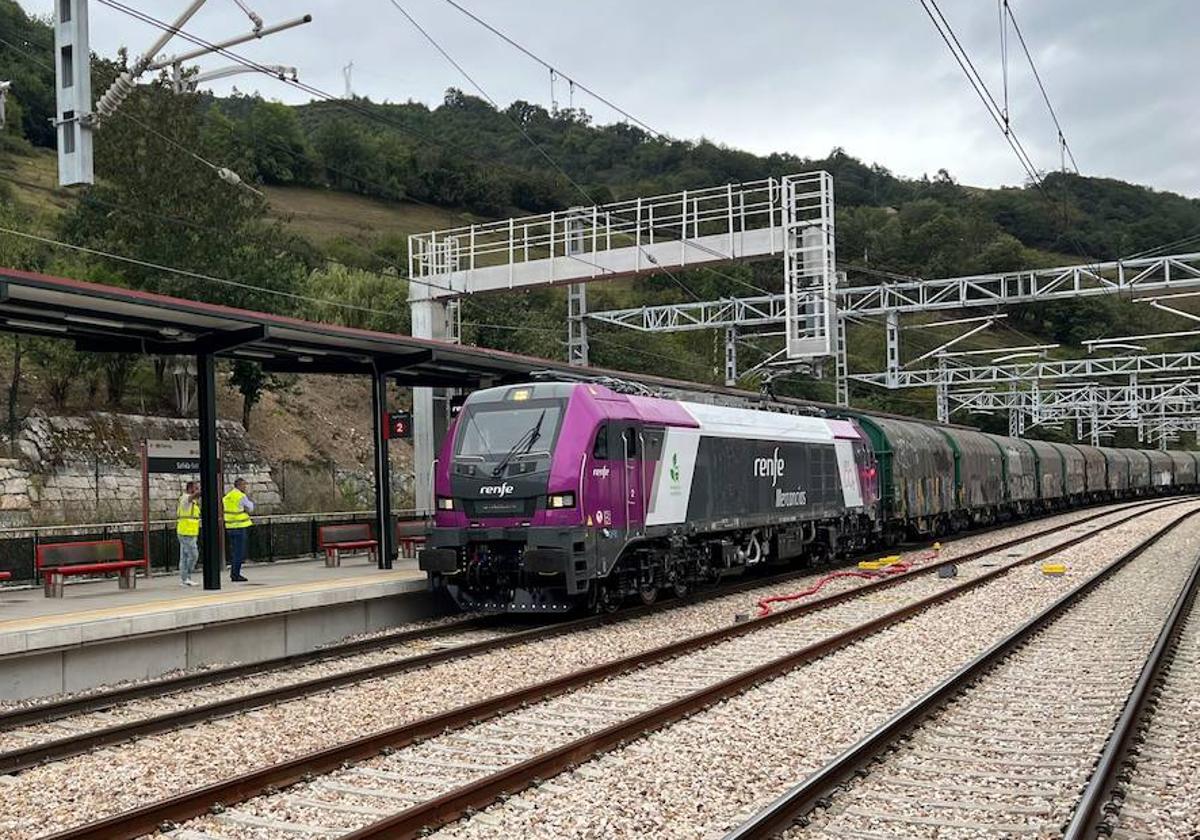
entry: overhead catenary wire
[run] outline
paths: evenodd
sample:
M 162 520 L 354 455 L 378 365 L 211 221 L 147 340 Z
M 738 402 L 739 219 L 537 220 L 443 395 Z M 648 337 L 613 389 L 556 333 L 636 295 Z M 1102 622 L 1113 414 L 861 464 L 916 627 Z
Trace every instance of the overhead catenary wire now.
M 1079 168 L 1065 136 L 1064 132 L 1041 77 L 1031 52 L 1026 42 L 1011 6 L 1010 0 L 1000 0 L 1026 57 L 1035 80 L 1057 131 L 1060 144 L 1065 156 L 1070 159 L 1075 174 L 1079 174 Z
M 1032 161 L 1024 151 L 1011 127 L 1004 118 L 1002 108 L 1000 107 L 939 8 L 935 0 L 917 0 L 933 24 L 938 33 L 965 75 L 974 91 L 1014 152 L 1030 180 L 1041 187 L 1041 179 Z
M 568 74 L 533 52 L 490 23 L 486 21 L 454 0 L 444 0 L 444 2 L 492 33 L 529 58 L 548 70 L 552 75 L 566 79 L 569 83 L 573 101 L 573 91 L 576 87 L 656 137 L 670 139 L 668 135 L 655 129 L 629 112 L 574 77 Z
M 329 306 L 342 309 L 390 317 L 395 317 L 396 313 L 388 311 L 259 286 L 190 270 L 139 259 L 85 246 L 76 245 L 49 237 L 0 226 L 0 233 L 43 243 L 49 245 L 180 276 L 235 288 L 277 296 L 320 306 Z M 657 358 L 679 362 L 678 359 L 619 342 L 603 335 L 598 335 L 594 338 L 626 350 Z M 463 324 L 481 328 L 508 330 L 525 330 L 557 332 L 528 326 L 470 322 Z M 699 363 L 689 363 L 696 369 L 700 369 Z
M 432 35 L 396 0 L 387 0 L 432 46 L 437 52 L 469 82 L 476 90 L 525 140 L 551 167 L 561 174 L 572 187 L 590 204 L 596 203 L 585 188 L 581 185 L 529 134 L 528 130 L 504 110 L 500 108 L 498 103 L 487 91 Z M 680 240 L 693 247 L 721 258 L 726 256 L 690 239 L 681 233 Z M 668 275 L 675 283 L 683 288 L 697 300 L 701 299 L 670 270 L 658 264 L 659 270 Z M 719 272 L 714 272 L 744 286 L 750 285 L 739 279 L 730 277 Z M 615 214 L 614 218 L 624 221 L 629 221 Z M 657 265 L 656 261 L 650 258 L 651 262 Z
M 1129 260 L 1159 255 L 1168 251 L 1177 250 L 1180 246 L 1195 243 L 1200 243 L 1200 228 L 1191 233 L 1171 241 L 1137 252 L 1120 257 L 1119 260 Z
M 190 229 L 214 234 L 227 236 L 229 232 L 191 220 L 156 211 L 147 210 L 120 204 L 101 198 L 90 192 L 82 193 L 79 199 L 83 204 L 93 204 L 116 212 L 125 213 L 139 218 L 163 222 Z M 354 265 L 326 256 L 319 256 L 319 260 L 327 265 L 370 274 L 386 280 L 407 279 L 400 269 L 384 257 L 374 252 L 369 252 L 397 270 L 395 273 Z M 303 260 L 308 259 L 311 255 L 307 252 L 289 246 L 284 243 L 249 237 L 243 240 L 249 244 L 260 244 L 269 246 L 272 250 L 289 253 Z M 54 189 L 0 173 L 0 179 L 30 189 L 36 189 L 54 194 Z
M 930 19 L 939 35 L 966 76 L 971 86 L 1017 158 L 1030 180 L 1048 202 L 1054 201 L 1047 190 L 1043 178 L 1008 120 L 1004 118 L 1002 110 L 963 46 L 935 0 L 916 0 Z M 1068 228 L 1065 232 L 1081 259 L 1089 263 L 1094 263 L 1084 252 L 1077 238 Z
M 221 180 L 233 186 L 242 188 L 258 196 L 263 196 L 262 192 L 244 181 L 231 169 L 215 164 L 181 143 L 143 121 L 129 114 L 124 110 L 119 110 L 114 113 L 129 120 L 144 130 L 157 136 L 165 142 L 180 150 L 198 162 L 212 170 Z
M 113 211 L 126 213 L 138 217 L 217 234 L 227 235 L 229 231 L 224 231 L 187 219 L 159 212 L 124 205 L 101 198 L 90 191 L 82 194 L 79 199 L 82 203 L 103 206 Z M 367 252 L 394 269 L 395 274 L 360 266 L 354 266 L 327 256 L 317 257 L 328 265 L 375 275 L 383 279 L 394 280 L 399 279 L 408 281 L 408 277 L 404 270 L 386 257 L 371 250 Z M 248 244 L 268 244 L 273 250 L 286 252 L 306 261 L 311 255 L 279 242 L 267 242 L 252 237 L 245 240 Z M 0 179 L 31 189 L 36 189 L 51 193 L 56 191 L 46 186 L 25 181 L 0 172 Z M 455 292 L 452 287 L 428 282 L 425 284 L 444 291 Z M 394 317 L 396 313 L 390 313 L 379 310 L 364 310 Z M 254 287 L 266 291 L 272 291 L 264 287 Z M 328 304 L 332 305 L 332 301 L 324 300 Z
M 704 363 L 662 354 L 640 347 L 623 343 L 604 333 L 589 335 L 589 341 L 598 341 L 651 358 L 659 359 L 676 363 L 682 362 L 696 371 L 711 373 L 710 367 Z M 463 326 L 484 329 L 494 329 L 502 331 L 531 332 L 557 336 L 561 336 L 561 330 L 552 328 L 527 325 L 512 325 L 489 323 L 473 321 L 463 321 Z M 566 345 L 561 340 L 559 344 Z
M 391 125 L 402 131 L 432 142 L 432 138 L 403 124 L 390 119 L 383 115 L 360 107 L 348 107 L 347 109 L 360 114 L 374 120 L 378 120 Z M 151 16 L 141 12 L 115 0 L 99 0 L 103 4 L 132 16 L 147 23 L 158 26 L 164 30 L 171 29 L 169 25 L 157 20 Z M 348 104 L 332 94 L 322 91 L 314 86 L 292 80 L 283 79 L 284 82 L 320 98 L 333 101 L 346 108 Z M 213 50 L 252 69 L 257 69 L 266 73 L 269 68 L 264 69 L 255 62 L 238 55 L 227 49 L 217 49 Z M 745 287 L 766 294 L 766 290 L 725 273 L 706 266 L 707 270 L 718 276 Z M 527 138 L 549 161 L 557 169 L 582 193 L 586 196 L 586 191 L 559 166 L 525 133 Z M 726 256 L 706 247 L 699 243 L 689 241 L 687 237 L 664 226 L 655 226 L 659 229 L 672 233 L 678 234 L 682 241 L 692 246 L 720 257 Z M 213 45 L 183 30 L 174 30 L 181 37 L 198 45 L 213 49 Z M 661 267 L 662 271 L 670 276 L 674 282 L 686 289 L 686 285 L 667 269 Z M 607 271 L 604 267 L 596 265 L 575 255 L 571 255 L 576 259 L 591 266 Z M 454 291 L 436 283 L 425 281 L 418 281 L 435 288 L 439 288 L 449 291 Z M 490 100 L 499 113 L 504 114 L 490 97 L 484 97 Z M 449 56 L 446 52 L 439 47 L 440 51 L 454 64 L 458 66 Z M 398 4 L 392 3 L 399 8 Z M 410 19 L 412 17 L 406 14 Z M 430 39 L 432 43 L 437 44 Z M 484 92 L 479 88 L 482 94 Z M 693 291 L 693 297 L 696 297 Z M 868 271 L 868 269 L 860 269 Z
M 0 226 L 0 234 L 6 234 L 99 257 L 162 271 L 171 274 L 286 298 L 319 306 L 328 306 L 346 310 L 392 318 L 396 317 L 396 312 L 352 304 L 259 286 L 177 267 L 169 266 L 100 249 L 77 245 L 41 235 Z M 513 325 L 479 322 L 464 322 L 464 326 L 473 326 L 478 328 L 517 331 L 531 331 L 557 334 L 561 331 L 523 325 Z M 600 341 L 629 351 L 656 358 L 674 361 L 680 360 L 617 341 L 607 335 L 599 334 L 592 337 Z M 175 218 L 177 223 L 208 230 L 212 228 Z M 94 199 L 98 203 L 129 212 L 133 211 L 99 199 Z M 684 362 L 697 370 L 701 369 L 700 363 Z M 332 264 L 342 265 L 331 260 L 326 260 Z M 148 214 L 156 217 L 161 214 Z
M 0 38 L 0 43 L 5 45 L 17 52 L 22 54 L 40 66 L 44 69 L 54 72 L 54 67 L 48 62 L 37 56 L 33 53 L 3 38 Z M 26 42 L 27 46 L 30 43 Z

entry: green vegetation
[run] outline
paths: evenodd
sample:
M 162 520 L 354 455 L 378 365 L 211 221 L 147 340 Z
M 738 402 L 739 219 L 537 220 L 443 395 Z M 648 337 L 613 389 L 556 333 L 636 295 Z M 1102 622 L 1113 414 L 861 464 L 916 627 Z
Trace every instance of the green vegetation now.
M 20 49 L 0 47 L 0 78 L 13 78 L 12 125 L 0 148 L 0 224 L 233 282 L 237 285 L 78 255 L 0 235 L 0 262 L 107 282 L 382 330 L 407 331 L 407 235 L 484 219 L 820 169 L 833 173 L 836 194 L 838 254 L 847 270 L 928 276 L 969 274 L 1122 257 L 1200 232 L 1200 201 L 1108 179 L 1049 174 L 1043 190 L 1032 186 L 980 189 L 961 186 L 943 169 L 933 177 L 904 178 L 836 149 L 819 161 L 784 153 L 758 156 L 708 142 L 660 139 L 627 124 L 595 125 L 581 109 L 556 111 L 518 100 L 502 110 L 453 88 L 435 108 L 420 103 L 320 102 L 293 108 L 246 94 L 220 100 L 204 94 L 173 95 L 162 79 L 141 86 L 97 134 L 97 185 L 74 196 L 53 188 L 50 27 L 26 16 L 12 0 L 0 0 L 0 37 Z M 464 340 L 500 349 L 560 358 L 565 354 L 564 291 L 549 289 L 467 300 L 462 311 Z M 592 358 L 596 365 L 711 381 L 720 380 L 723 355 L 721 338 L 704 332 L 644 335 L 592 325 Z M 780 266 L 766 263 L 593 285 L 588 294 L 593 309 L 723 297 L 780 288 Z M 1103 331 L 1135 331 L 1150 326 L 1148 315 L 1116 299 L 1088 299 L 1011 311 L 1005 326 L 1037 340 L 1069 344 Z M 858 371 L 882 367 L 882 325 L 867 323 L 850 329 L 851 366 Z M 39 386 L 54 403 L 62 397 L 63 358 L 29 344 L 25 361 L 39 371 Z M 118 404 L 130 378 L 150 377 L 129 360 L 113 359 L 90 374 Z M 905 413 L 929 413 L 928 394 L 861 392 L 855 401 Z M 779 392 L 830 400 L 829 381 L 796 376 L 775 384 Z M 233 375 L 248 409 L 274 381 L 242 366 Z M 929 329 L 905 337 L 913 356 L 951 335 Z M 94 62 L 95 90 L 101 92 L 125 60 Z M 230 185 L 190 153 L 237 172 L 248 186 Z M 562 169 L 551 168 L 524 135 L 534 139 Z M 967 347 L 1015 339 L 984 334 Z M 741 358 L 750 365 L 766 355 L 747 346 Z M 155 374 L 161 401 L 171 402 L 160 372 Z

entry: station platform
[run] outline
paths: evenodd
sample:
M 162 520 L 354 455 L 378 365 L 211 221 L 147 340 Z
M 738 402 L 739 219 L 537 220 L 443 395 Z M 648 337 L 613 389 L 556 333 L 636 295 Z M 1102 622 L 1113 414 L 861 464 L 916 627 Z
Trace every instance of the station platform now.
M 0 588 L 0 700 L 24 699 L 80 690 L 124 680 L 152 678 L 168 672 L 219 663 L 250 662 L 305 651 L 353 634 L 375 631 L 433 614 L 434 604 L 415 559 L 400 559 L 393 570 L 380 570 L 366 560 L 348 556 L 340 567 L 327 568 L 322 558 L 244 566 L 249 583 L 231 583 L 226 569 L 220 591 L 181 587 L 177 574 L 139 578 L 135 590 L 119 590 L 115 578 L 67 584 L 63 598 L 46 598 L 41 588 Z

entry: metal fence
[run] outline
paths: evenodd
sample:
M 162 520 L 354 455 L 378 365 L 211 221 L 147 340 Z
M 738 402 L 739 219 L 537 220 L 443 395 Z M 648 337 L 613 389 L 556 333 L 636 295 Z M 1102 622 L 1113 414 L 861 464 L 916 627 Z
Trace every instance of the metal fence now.
M 0 529 L 0 571 L 10 571 L 14 583 L 36 581 L 35 556 L 37 547 L 42 544 L 117 539 L 122 540 L 126 559 L 144 559 L 144 542 L 142 522 L 106 523 L 28 527 Z M 321 526 L 374 521 L 374 511 L 343 511 L 337 512 L 256 516 L 249 535 L 248 559 L 257 562 L 268 562 L 314 554 L 318 549 L 318 531 Z M 175 520 L 151 520 L 149 534 L 150 568 L 164 571 L 178 568 L 178 544 Z M 396 511 L 396 519 L 413 518 L 415 511 Z

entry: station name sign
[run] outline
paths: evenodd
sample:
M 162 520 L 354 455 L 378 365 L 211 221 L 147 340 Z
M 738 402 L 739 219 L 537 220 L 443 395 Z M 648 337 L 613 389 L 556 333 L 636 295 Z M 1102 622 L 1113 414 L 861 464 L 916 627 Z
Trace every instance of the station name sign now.
M 200 447 L 198 441 L 162 440 L 146 440 L 147 472 L 154 473 L 190 474 L 200 472 Z

